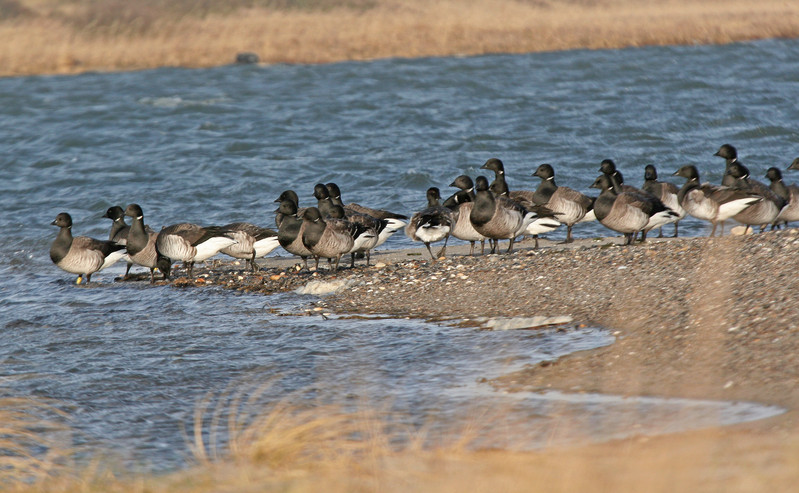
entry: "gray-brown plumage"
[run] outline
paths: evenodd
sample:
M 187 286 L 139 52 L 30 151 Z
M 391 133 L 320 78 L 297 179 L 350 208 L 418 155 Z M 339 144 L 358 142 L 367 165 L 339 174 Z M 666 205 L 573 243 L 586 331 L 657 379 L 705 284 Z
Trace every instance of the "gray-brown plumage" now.
M 616 167 L 615 162 L 611 159 L 604 159 L 600 164 L 600 171 L 607 177 L 613 186 L 613 190 L 617 193 L 628 193 L 640 195 L 639 199 L 644 202 L 651 201 L 659 202 L 659 204 L 655 204 L 657 208 L 667 207 L 658 196 L 647 191 L 624 183 L 623 175 Z M 660 217 L 652 217 L 649 224 L 641 231 L 641 242 L 645 241 L 648 231 L 661 227 L 664 224 L 675 221 L 679 218 L 679 213 L 675 213 L 670 221 L 663 222 Z M 636 233 L 633 237 L 635 240 Z
M 302 237 L 304 230 L 304 222 L 302 216 L 298 215 L 298 211 L 297 204 L 289 198 L 285 197 L 281 201 L 277 212 L 282 216 L 278 230 L 278 242 L 286 251 L 301 258 L 303 262 L 305 269 L 309 270 L 307 262 L 308 257 L 314 256 L 309 249 L 303 244 Z
M 220 250 L 220 253 L 230 256 L 234 258 L 246 260 L 250 266 L 252 272 L 260 271 L 255 259 L 263 257 L 279 246 L 277 232 L 269 228 L 262 227 L 246 222 L 236 222 L 221 227 L 228 230 L 236 243 Z
M 558 186 L 555 181 L 555 174 L 552 165 L 544 163 L 537 168 L 533 175 L 541 178 L 541 182 L 530 198 L 533 203 L 545 206 L 556 214 L 559 221 L 567 226 L 567 232 L 566 243 L 573 242 L 572 231 L 573 226 L 584 218 L 587 212 L 592 209 L 593 203 L 592 199 L 573 189 L 566 187 Z
M 735 179 L 735 187 L 750 193 L 763 197 L 763 200 L 757 202 L 744 209 L 733 217 L 734 220 L 748 226 L 759 226 L 761 231 L 769 225 L 773 224 L 785 204 L 784 200 L 776 194 L 767 186 L 763 183 L 750 178 L 748 170 L 742 165 L 737 162 L 734 162 L 729 165 L 729 176 Z
M 709 183 L 701 184 L 698 171 L 694 165 L 684 165 L 673 175 L 686 178 L 686 182 L 681 188 L 678 194 L 678 200 L 687 213 L 694 217 L 711 222 L 713 227 L 709 236 L 714 236 L 717 225 L 722 224 L 721 234 L 723 234 L 723 221 L 732 217 L 747 207 L 764 199 L 742 190 L 723 186 L 717 186 Z
M 217 226 L 204 227 L 190 223 L 178 223 L 164 228 L 159 232 L 156 241 L 156 248 L 159 254 L 173 261 L 180 260 L 187 264 L 189 278 L 193 278 L 193 267 L 195 262 L 203 261 L 219 253 L 222 249 L 235 243 L 228 230 Z M 169 269 L 164 274 L 167 279 L 170 274 Z
M 168 272 L 170 267 L 170 260 L 163 256 L 159 255 L 156 249 L 156 241 L 158 234 L 144 224 L 143 213 L 142 208 L 137 204 L 129 204 L 123 213 L 132 218 L 132 222 L 128 235 L 128 241 L 126 246 L 129 257 L 133 263 L 149 268 L 151 276 L 151 285 L 155 282 L 154 272 L 157 267 L 163 273 Z M 164 277 L 166 280 L 166 273 Z
M 472 208 L 474 204 L 474 184 L 471 178 L 465 175 L 460 175 L 449 185 L 461 189 L 443 202 L 443 205 L 452 211 L 452 223 L 450 232 L 451 236 L 465 241 L 469 241 L 470 245 L 470 255 L 474 255 L 475 242 L 480 240 L 481 246 L 481 254 L 484 254 L 486 237 L 478 232 L 471 223 L 470 217 Z
M 130 226 L 126 224 L 124 219 L 125 215 L 124 210 L 119 206 L 113 206 L 108 208 L 103 217 L 112 220 L 112 225 L 109 234 L 108 240 L 124 245 L 126 242 L 128 233 Z
M 343 203 L 340 189 L 337 184 L 332 182 L 325 185 L 333 202 L 341 206 L 350 211 L 368 215 L 380 219 L 394 219 L 407 222 L 408 218 L 406 215 L 395 213 L 381 209 L 377 209 L 366 207 L 356 203 Z
M 355 267 L 355 262 L 356 254 L 364 254 L 366 258 L 366 266 L 370 265 L 370 255 L 371 251 L 378 243 L 380 230 L 386 227 L 386 220 L 380 220 L 371 216 L 351 211 L 348 214 L 343 207 L 335 203 L 330 209 L 329 218 L 336 219 L 346 220 L 359 225 L 367 232 L 368 237 L 361 241 L 357 241 L 358 245 L 353 247 L 349 253 L 351 254 L 351 267 Z
M 440 190 L 436 187 L 431 187 L 426 191 L 427 204 L 426 208 L 413 214 L 405 230 L 406 235 L 413 241 L 419 241 L 423 242 L 429 253 L 434 263 L 437 257 L 433 255 L 430 246 L 431 243 L 443 240 L 445 241 L 444 245 L 438 253 L 439 257 L 446 255 L 446 247 L 453 221 L 452 216 L 452 211 L 440 204 Z
M 773 192 L 783 199 L 785 204 L 781 210 L 775 221 L 775 225 L 796 221 L 799 221 L 799 186 L 794 184 L 788 185 L 784 183 L 781 171 L 777 167 L 772 167 L 767 170 L 766 178 L 770 179 L 770 187 Z
M 627 239 L 626 245 L 632 244 L 635 234 L 653 228 L 671 221 L 677 214 L 667 207 L 659 200 L 651 196 L 633 192 L 619 192 L 613 182 L 606 174 L 599 176 L 591 186 L 602 191 L 595 201 L 594 210 L 597 218 L 601 224 L 614 231 L 624 234 Z
M 90 282 L 92 274 L 111 265 L 124 256 L 125 252 L 125 247 L 112 241 L 99 240 L 84 236 L 73 237 L 71 230 L 73 224 L 71 216 L 66 211 L 58 214 L 51 224 L 60 227 L 59 232 L 50 249 L 50 257 L 54 264 L 63 270 L 78 275 L 76 283 L 80 284 L 85 276 L 86 283 Z
M 403 228 L 407 225 L 407 216 L 402 215 L 383 210 L 370 208 L 351 203 L 346 205 L 342 202 L 340 189 L 336 184 L 331 182 L 324 185 L 328 192 L 331 203 L 342 208 L 345 219 L 361 224 L 365 227 L 373 229 L 373 232 L 376 236 L 375 241 L 366 243 L 364 252 L 367 260 L 367 266 L 370 262 L 370 254 L 371 250 L 381 245 L 396 232 Z M 355 255 L 352 256 L 354 262 Z
M 480 176 L 476 178 L 476 190 L 474 204 L 470 213 L 470 220 L 475 230 L 487 238 L 496 240 L 509 239 L 508 253 L 512 252 L 514 242 L 516 237 L 522 235 L 527 227 L 537 216 L 534 212 L 530 212 L 514 201 L 502 196 L 495 196 L 489 189 L 489 185 L 486 177 Z M 493 246 L 492 253 L 497 248 Z
M 284 190 L 281 194 L 274 202 L 279 203 L 285 200 L 289 200 L 293 202 L 297 208 L 297 214 L 301 217 L 304 212 L 304 208 L 299 208 L 299 198 L 297 194 L 294 190 Z M 275 219 L 276 227 L 280 227 L 283 217 L 283 212 L 282 214 L 278 208 L 275 215 Z
M 333 272 L 337 271 L 341 256 L 356 249 L 356 240 L 364 231 L 361 226 L 343 219 L 324 218 L 317 207 L 309 207 L 303 214 L 304 229 L 302 237 L 303 244 L 317 259 L 317 269 L 318 267 L 318 257 L 334 260 Z
M 734 163 L 738 163 L 738 165 L 743 166 L 743 164 L 738 161 L 737 150 L 735 147 L 729 144 L 722 144 L 714 155 L 725 159 L 725 171 L 722 178 L 721 186 L 727 186 L 732 187 L 736 186 L 737 178 L 731 175 L 731 165 Z M 747 169 L 745 174 L 749 173 Z
M 130 229 L 130 225 L 126 224 L 124 210 L 119 206 L 111 206 L 102 217 L 107 218 L 112 220 L 112 225 L 110 230 L 108 239 L 122 245 L 126 245 L 128 234 Z M 124 258 L 127 264 L 124 279 L 128 278 L 130 270 L 134 263 L 130 258 Z
M 684 218 L 687 213 L 679 203 L 678 197 L 679 189 L 674 183 L 658 181 L 657 171 L 654 165 L 646 165 L 644 178 L 645 178 L 644 184 L 641 188 L 646 192 L 650 193 L 661 200 L 665 205 L 674 211 L 679 215 L 678 219 L 674 221 L 674 233 L 673 237 L 678 237 L 678 224 L 680 220 Z M 662 227 L 659 236 L 662 237 Z

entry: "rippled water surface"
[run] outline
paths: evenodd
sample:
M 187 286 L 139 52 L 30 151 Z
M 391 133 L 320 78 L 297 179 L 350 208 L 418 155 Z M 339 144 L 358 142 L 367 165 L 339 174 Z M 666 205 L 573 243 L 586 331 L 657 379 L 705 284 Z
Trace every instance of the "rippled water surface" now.
M 419 410 L 410 420 L 424 420 L 433 409 L 459 408 L 462 390 L 493 393 L 477 379 L 580 348 L 611 343 L 612 337 L 600 330 L 542 333 L 480 331 L 409 321 L 360 321 L 276 316 L 267 309 L 291 310 L 308 300 L 290 295 L 266 298 L 215 290 L 188 290 L 109 282 L 122 266 L 95 275 L 99 288 L 82 289 L 48 260 L 48 248 L 57 231 L 50 223 L 61 210 L 73 214 L 75 233 L 105 238 L 110 222 L 100 217 L 108 206 L 138 202 L 153 227 L 185 221 L 207 224 L 243 221 L 272 225 L 275 197 L 287 187 L 298 191 L 304 206 L 311 203 L 314 183 L 337 181 L 346 200 L 406 213 L 422 207 L 428 186 L 447 187 L 457 174 L 477 175 L 488 157 L 504 159 L 511 189 L 533 189 L 538 183 L 530 175 L 539 163 L 553 163 L 559 183 L 588 192 L 602 158 L 613 158 L 630 183 L 641 184 L 644 164 L 656 164 L 663 179 L 683 164 L 696 164 L 704 179 L 719 182 L 724 162 L 712 155 L 721 143 L 732 143 L 757 179 L 771 166 L 786 167 L 798 154 L 799 41 L 783 40 L 729 45 L 383 61 L 312 66 L 233 66 L 202 70 L 168 69 L 129 73 L 0 79 L 0 328 L 0 386 L 10 394 L 55 398 L 70 406 L 84 442 L 108 442 L 133 457 L 165 469 L 181 464 L 184 451 L 180 425 L 190 419 L 196 401 L 208 391 L 219 392 L 240 377 L 281 378 L 273 396 L 314 385 L 328 392 L 392 401 L 398 409 Z M 687 218 L 679 228 L 686 235 L 706 234 L 708 226 Z M 575 227 L 575 236 L 592 237 L 608 233 L 597 223 Z M 397 234 L 383 248 L 411 247 L 409 239 Z

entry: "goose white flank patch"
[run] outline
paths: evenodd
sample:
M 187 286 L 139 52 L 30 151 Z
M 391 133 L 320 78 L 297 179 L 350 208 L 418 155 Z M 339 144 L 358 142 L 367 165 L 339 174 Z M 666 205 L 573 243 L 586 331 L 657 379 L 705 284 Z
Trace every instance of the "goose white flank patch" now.
M 701 220 L 709 221 L 713 226 L 709 236 L 714 236 L 718 224 L 734 216 L 751 205 L 764 199 L 762 197 L 740 190 L 723 186 L 718 186 L 707 183 L 701 184 L 697 168 L 692 165 L 685 165 L 673 174 L 687 179 L 678 194 L 679 202 L 689 215 Z M 723 235 L 723 225 L 721 232 Z
M 229 235 L 237 242 L 220 250 L 220 253 L 239 259 L 246 260 L 253 272 L 257 272 L 259 268 L 254 259 L 263 257 L 279 246 L 278 233 L 272 229 L 260 227 L 251 223 L 243 222 L 236 222 L 221 227 L 229 231 Z
M 429 253 L 434 263 L 437 257 L 432 252 L 430 244 L 444 239 L 445 243 L 438 255 L 440 257 L 446 255 L 446 245 L 449 237 L 453 222 L 452 210 L 440 204 L 440 190 L 436 187 L 431 187 L 426 191 L 426 196 L 428 204 L 426 208 L 413 214 L 405 230 L 406 234 L 411 240 L 423 242 Z
M 488 181 L 484 176 L 480 176 L 475 179 L 476 187 L 475 201 L 470 215 L 470 219 L 474 228 L 481 234 L 490 239 L 496 240 L 505 239 L 509 240 L 508 253 L 512 252 L 515 238 L 523 234 L 528 226 L 538 217 L 536 213 L 528 211 L 517 203 L 505 197 L 500 196 L 496 197 L 489 189 Z M 493 246 L 492 253 L 496 251 L 496 245 Z
M 112 265 L 122 258 L 125 254 L 125 246 L 111 241 L 99 240 L 84 236 L 73 237 L 71 230 L 73 225 L 71 216 L 66 211 L 58 214 L 51 224 L 60 227 L 59 232 L 50 249 L 50 257 L 54 264 L 66 272 L 79 275 L 75 283 L 80 284 L 85 276 L 86 283 L 90 282 L 92 274 Z
M 215 226 L 203 227 L 190 223 L 180 223 L 163 228 L 158 234 L 156 241 L 156 248 L 160 254 L 173 261 L 182 261 L 187 263 L 188 269 L 188 277 L 193 279 L 193 266 L 195 262 L 203 261 L 217 254 L 223 249 L 234 244 L 236 240 L 231 237 L 229 230 Z M 165 272 L 165 276 L 169 277 L 169 272 Z
M 539 166 L 532 175 L 542 179 L 532 196 L 532 201 L 536 204 L 545 206 L 556 214 L 556 219 L 567 226 L 567 236 L 565 242 L 569 243 L 573 242 L 572 229 L 575 224 L 583 220 L 588 212 L 592 210 L 593 203 L 592 199 L 574 189 L 557 185 L 555 181 L 555 173 L 553 168 L 548 162 Z
M 138 204 L 129 204 L 123 213 L 126 215 L 132 217 L 132 222 L 128 236 L 128 241 L 126 246 L 130 259 L 136 264 L 149 268 L 151 276 L 151 284 L 155 283 L 155 269 L 157 268 L 163 273 L 167 272 L 170 267 L 170 260 L 157 252 L 156 245 L 157 234 L 144 224 L 144 217 L 142 209 Z

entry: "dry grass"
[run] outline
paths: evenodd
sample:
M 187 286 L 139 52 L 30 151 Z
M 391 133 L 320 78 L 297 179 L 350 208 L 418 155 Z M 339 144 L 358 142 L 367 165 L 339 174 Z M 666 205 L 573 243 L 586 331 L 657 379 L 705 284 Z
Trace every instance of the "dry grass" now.
M 207 0 L 78 1 L 63 0 L 0 0 L 0 38 L 5 41 L 0 48 L 0 75 L 72 73 L 90 70 L 126 70 L 168 66 L 205 67 L 231 63 L 239 51 L 256 52 L 264 62 L 321 63 L 345 60 L 363 60 L 394 56 L 409 57 L 507 52 L 514 53 L 581 48 L 609 48 L 658 44 L 717 43 L 763 38 L 799 36 L 799 4 L 777 0 L 750 1 L 744 0 L 667 0 L 641 3 L 630 0 L 599 0 L 595 1 L 447 0 L 432 2 L 417 0 L 309 0 L 303 1 L 277 0 L 218 2 Z
M 42 438 L 30 430 L 50 421 L 29 420 L 41 407 L 28 401 L 8 401 L 0 415 L 5 423 L 2 446 L 14 450 L 20 461 L 5 464 L 2 488 L 7 491 L 42 492 L 168 492 L 172 493 L 237 492 L 438 492 L 487 491 L 517 492 L 694 491 L 789 491 L 797 479 L 799 444 L 796 437 L 776 442 L 742 426 L 651 438 L 638 437 L 614 442 L 527 453 L 499 450 L 475 450 L 470 446 L 475 435 L 467 428 L 432 446 L 426 433 L 398 429 L 382 412 L 346 412 L 332 406 L 282 403 L 263 405 L 260 387 L 241 387 L 231 393 L 207 399 L 196 407 L 192 445 L 197 465 L 185 471 L 161 477 L 118 475 L 96 465 L 85 467 L 70 466 L 65 454 L 41 453 Z

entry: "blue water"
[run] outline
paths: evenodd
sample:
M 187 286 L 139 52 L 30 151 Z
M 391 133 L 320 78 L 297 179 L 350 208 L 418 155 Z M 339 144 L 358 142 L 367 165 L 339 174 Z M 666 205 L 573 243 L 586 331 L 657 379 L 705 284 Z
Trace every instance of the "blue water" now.
M 223 390 L 239 377 L 283 375 L 276 395 L 323 382 L 345 371 L 358 390 L 341 390 L 380 399 L 401 395 L 410 408 L 434 405 L 426 398 L 505 367 L 485 360 L 487 351 L 503 349 L 506 357 L 532 362 L 545 338 L 522 332 L 499 334 L 406 321 L 327 321 L 271 316 L 264 308 L 285 308 L 304 299 L 241 295 L 213 289 L 187 291 L 110 282 L 122 266 L 95 275 L 99 288 L 83 289 L 50 262 L 47 250 L 57 231 L 49 224 L 61 210 L 73 215 L 75 234 L 106 238 L 110 222 L 100 217 L 110 205 L 139 202 L 153 228 L 182 221 L 222 224 L 242 220 L 272 226 L 275 199 L 283 189 L 294 188 L 309 206 L 314 183 L 336 181 L 345 200 L 407 213 L 423 207 L 425 189 L 437 185 L 446 193 L 453 178 L 462 172 L 475 176 L 488 157 L 504 160 L 511 189 L 533 189 L 538 183 L 531 175 L 539 163 L 554 165 L 558 183 L 588 192 L 603 158 L 613 158 L 629 183 L 641 184 L 645 164 L 655 164 L 663 179 L 684 164 L 696 164 L 704 180 L 719 182 L 724 162 L 712 155 L 722 143 L 733 143 L 756 179 L 770 166 L 786 167 L 797 155 L 799 140 L 799 40 L 773 40 L 720 46 L 695 46 L 343 63 L 327 65 L 232 66 L 198 70 L 169 68 L 142 72 L 0 79 L 0 328 L 0 386 L 9 394 L 55 398 L 71 409 L 83 442 L 111 442 L 115 448 L 164 470 L 182 464 L 184 449 L 179 423 L 190 421 L 195 403 L 206 392 Z M 572 350 L 582 333 L 568 331 L 566 337 L 553 332 L 558 354 Z M 687 217 L 679 228 L 683 235 L 706 235 L 709 226 Z M 609 233 L 595 222 L 575 227 L 575 237 L 594 237 Z M 370 369 L 343 364 L 341 353 L 362 354 Z M 408 239 L 397 233 L 383 248 L 412 247 Z M 597 331 L 589 344 L 608 344 L 607 333 Z M 786 171 L 787 182 L 799 180 Z

